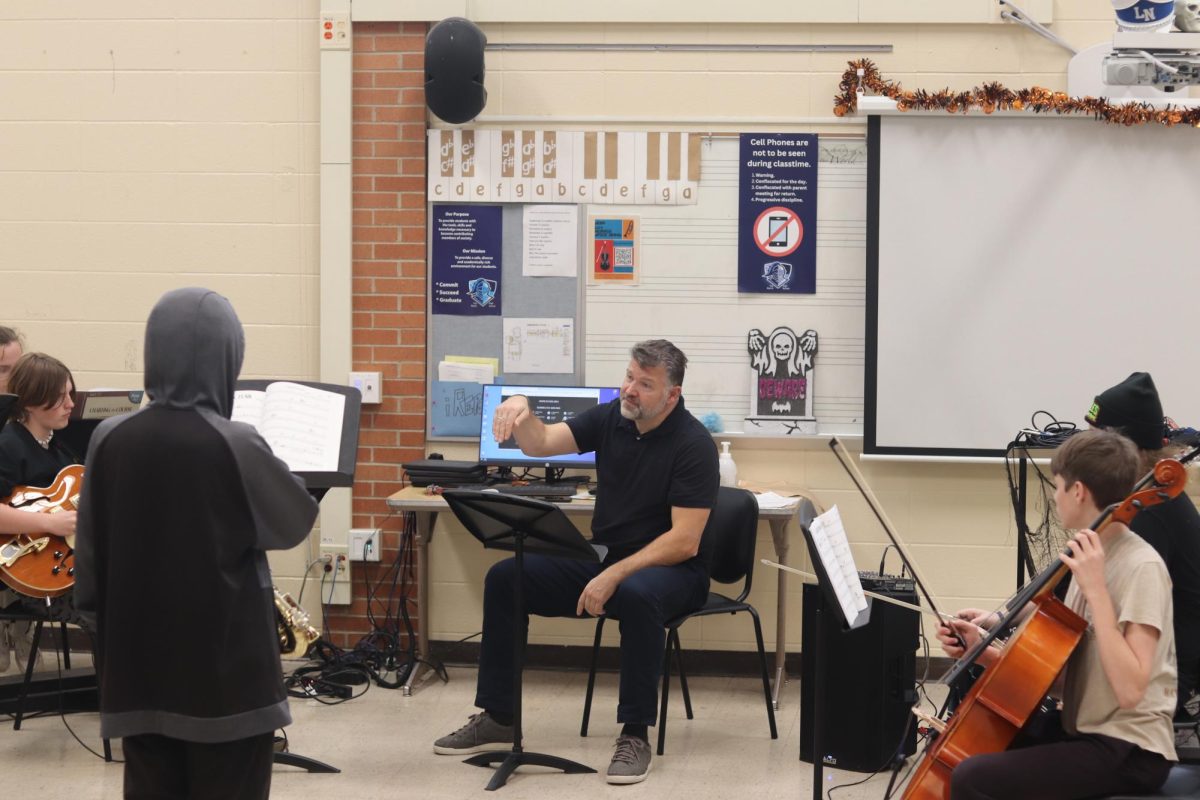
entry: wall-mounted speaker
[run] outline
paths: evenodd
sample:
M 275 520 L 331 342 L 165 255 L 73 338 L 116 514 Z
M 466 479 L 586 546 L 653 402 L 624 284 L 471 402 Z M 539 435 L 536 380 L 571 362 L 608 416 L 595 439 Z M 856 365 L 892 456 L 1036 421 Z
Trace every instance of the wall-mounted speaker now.
M 427 106 L 434 115 L 447 122 L 456 124 L 468 122 L 477 116 L 485 106 L 487 95 L 484 85 L 484 49 L 486 37 L 480 28 L 467 19 L 452 16 L 431 27 L 426 39 L 425 54 L 425 90 Z

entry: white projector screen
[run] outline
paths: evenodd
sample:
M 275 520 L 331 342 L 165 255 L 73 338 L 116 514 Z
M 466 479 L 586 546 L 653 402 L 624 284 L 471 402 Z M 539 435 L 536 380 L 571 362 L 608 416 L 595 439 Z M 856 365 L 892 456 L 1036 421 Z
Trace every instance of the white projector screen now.
M 1200 213 L 1200 130 L 1147 125 L 1125 128 L 1088 119 L 1010 116 L 981 117 L 902 115 L 871 117 L 869 124 L 867 299 L 864 452 L 869 454 L 979 457 L 998 456 L 1039 409 L 1080 425 L 1095 395 L 1135 371 L 1151 372 L 1167 413 L 1183 426 L 1200 427 L 1200 388 L 1195 305 L 1200 296 L 1196 218 Z

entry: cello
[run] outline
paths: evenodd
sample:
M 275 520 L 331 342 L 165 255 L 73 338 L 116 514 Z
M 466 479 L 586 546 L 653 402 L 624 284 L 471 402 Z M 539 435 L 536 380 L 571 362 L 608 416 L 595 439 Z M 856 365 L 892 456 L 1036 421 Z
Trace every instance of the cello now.
M 1070 569 L 1061 561 L 1046 568 L 1004 605 L 1007 610 L 997 625 L 954 665 L 941 682 L 952 685 L 1028 605 L 1033 609 L 1008 640 L 997 661 L 988 667 L 970 688 L 937 738 L 927 747 L 903 794 L 904 800 L 946 800 L 950 795 L 951 773 L 958 764 L 972 755 L 1005 751 L 1040 704 L 1088 627 L 1086 621 L 1065 606 L 1053 593 Z M 1199 447 L 1180 460 L 1162 459 L 1123 502 L 1107 507 L 1089 527 L 1098 532 L 1113 522 L 1128 524 L 1141 509 L 1170 500 L 1182 492 L 1187 478 L 1182 464 L 1200 453 Z

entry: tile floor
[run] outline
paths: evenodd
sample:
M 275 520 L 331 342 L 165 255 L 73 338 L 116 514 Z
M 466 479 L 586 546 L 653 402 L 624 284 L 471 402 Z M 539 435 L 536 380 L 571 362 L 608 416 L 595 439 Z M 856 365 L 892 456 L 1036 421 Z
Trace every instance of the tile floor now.
M 451 667 L 447 684 L 432 678 L 409 697 L 374 686 L 363 697 L 341 705 L 325 706 L 311 700 L 292 700 L 294 723 L 288 730 L 292 751 L 339 766 L 341 774 L 319 776 L 288 767 L 275 768 L 272 797 L 278 800 L 321 798 L 502 798 L 506 800 L 553 797 L 560 800 L 639 796 L 667 800 L 703 800 L 748 795 L 758 800 L 812 798 L 811 766 L 798 760 L 799 682 L 787 683 L 778 715 L 779 739 L 770 741 L 759 682 L 746 678 L 693 677 L 690 682 L 696 719 L 686 720 L 677 687 L 672 695 L 665 757 L 655 757 L 652 773 L 643 784 L 610 787 L 603 780 L 615 736 L 616 675 L 601 675 L 598 683 L 589 738 L 578 736 L 586 674 L 530 670 L 525 679 L 525 749 L 561 756 L 595 767 L 600 775 L 570 775 L 520 770 L 497 795 L 483 791 L 491 772 L 432 752 L 433 739 L 460 726 L 472 710 L 475 670 Z M 73 739 L 58 716 L 28 720 L 20 732 L 0 727 L 0 769 L 5 797 L 28 799 L 115 800 L 121 797 L 121 765 L 106 764 L 86 751 Z M 832 793 L 833 800 L 882 799 L 887 782 L 886 775 Z M 80 737 L 98 751 L 98 720 L 95 714 L 72 714 L 66 719 Z M 825 770 L 828 786 L 860 780 L 863 774 Z

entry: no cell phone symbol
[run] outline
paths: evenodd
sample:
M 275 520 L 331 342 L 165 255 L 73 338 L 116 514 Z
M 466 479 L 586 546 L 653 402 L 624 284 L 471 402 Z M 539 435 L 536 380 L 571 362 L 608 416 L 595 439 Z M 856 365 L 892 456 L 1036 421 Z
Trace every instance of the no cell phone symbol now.
M 756 219 L 753 231 L 755 242 L 759 249 L 767 255 L 779 257 L 791 254 L 799 247 L 803 239 L 804 232 L 802 223 L 794 211 L 782 206 L 765 209 Z

